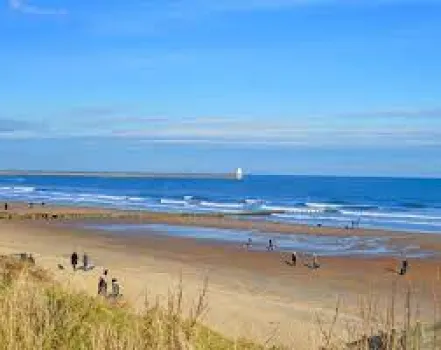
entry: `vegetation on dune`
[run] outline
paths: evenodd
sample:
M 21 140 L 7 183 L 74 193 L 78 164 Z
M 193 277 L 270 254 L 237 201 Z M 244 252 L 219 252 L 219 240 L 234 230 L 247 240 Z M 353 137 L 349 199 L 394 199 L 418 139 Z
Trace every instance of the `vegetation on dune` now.
M 188 318 L 183 318 L 182 301 L 182 287 L 177 288 L 175 292 L 169 294 L 167 305 L 161 306 L 156 302 L 152 304 L 146 301 L 144 311 L 138 315 L 123 304 L 112 302 L 105 299 L 67 290 L 55 282 L 48 273 L 30 262 L 11 257 L 0 257 L 0 349 L 67 349 L 169 349 L 173 350 L 196 349 L 245 349 L 253 350 L 268 348 L 264 346 L 243 340 L 233 341 L 204 326 L 199 322 L 206 309 L 205 300 L 206 284 Z M 317 348 L 329 350 L 345 349 L 364 350 L 402 350 L 441 349 L 440 334 L 441 322 L 437 322 L 438 316 L 438 305 L 435 292 L 433 326 L 423 326 L 419 320 L 419 301 L 410 285 L 405 289 L 401 288 L 399 294 L 394 283 L 389 300 L 381 302 L 372 293 L 360 300 L 360 316 L 349 319 L 342 317 L 339 302 L 333 316 L 327 321 L 324 316 L 317 315 L 317 326 L 318 334 L 311 349 Z M 336 331 L 343 322 L 347 330 L 346 335 Z
M 181 307 L 182 295 L 181 290 L 169 295 L 167 307 L 162 308 L 156 303 L 150 305 L 147 301 L 144 311 L 139 315 L 132 312 L 127 307 L 110 302 L 100 298 L 68 291 L 55 283 L 45 271 L 31 264 L 9 257 L 2 257 L 0 263 L 0 349 L 107 349 L 220 349 L 262 349 L 262 346 L 242 340 L 232 341 L 202 325 L 198 322 L 205 309 L 204 298 L 206 292 L 202 292 L 190 317 L 184 320 Z
M 436 293 L 437 285 L 434 285 L 433 302 L 433 321 L 431 325 L 422 323 L 420 317 L 420 302 L 417 289 L 408 281 L 396 281 L 392 283 L 389 297 L 375 295 L 372 290 L 366 295 L 359 298 L 359 316 L 351 319 L 342 317 L 340 307 L 340 300 L 338 301 L 332 319 L 326 321 L 322 315 L 317 315 L 317 323 L 319 330 L 319 343 L 322 344 L 321 350 L 338 350 L 342 349 L 355 350 L 441 350 L 441 339 L 440 335 L 441 327 L 441 322 L 437 321 L 439 306 Z M 338 334 L 334 331 L 337 326 L 342 326 L 343 332 Z

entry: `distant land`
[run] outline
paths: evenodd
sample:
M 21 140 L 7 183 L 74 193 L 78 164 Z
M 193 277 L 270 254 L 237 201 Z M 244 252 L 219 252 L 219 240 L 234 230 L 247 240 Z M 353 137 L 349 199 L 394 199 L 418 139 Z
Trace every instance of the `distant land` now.
M 54 176 L 77 177 L 102 177 L 125 178 L 161 178 L 184 179 L 227 179 L 236 180 L 237 178 L 236 172 L 226 173 L 171 173 L 149 172 L 125 172 L 103 171 L 59 171 L 37 170 L 0 170 L 0 176 Z

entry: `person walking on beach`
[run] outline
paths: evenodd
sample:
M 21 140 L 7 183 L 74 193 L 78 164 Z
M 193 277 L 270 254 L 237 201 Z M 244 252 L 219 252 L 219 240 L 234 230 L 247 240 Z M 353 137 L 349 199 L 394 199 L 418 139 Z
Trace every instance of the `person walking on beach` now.
M 98 284 L 98 295 L 105 296 L 107 296 L 107 284 L 108 286 L 107 280 L 108 270 L 104 270 L 103 274 L 104 275 L 100 276 Z
M 296 266 L 297 262 L 297 253 L 295 252 L 293 252 L 291 256 L 291 262 L 292 266 Z
M 89 267 L 89 258 L 87 253 L 84 253 L 83 256 L 83 267 L 84 271 L 87 271 Z
M 404 258 L 401 263 L 401 266 L 399 274 L 401 275 L 405 275 L 407 272 L 409 265 L 407 258 Z
M 76 271 L 77 266 L 78 262 L 78 254 L 75 252 L 73 252 L 71 256 L 71 264 L 74 271 Z
M 8 203 L 4 203 L 4 210 L 7 211 L 8 211 Z
M 246 244 L 246 248 L 249 249 L 252 247 L 252 239 L 250 238 L 248 238 L 248 240 Z
M 272 239 L 269 239 L 269 243 L 267 248 L 269 252 L 270 251 L 273 251 L 274 249 L 274 247 Z

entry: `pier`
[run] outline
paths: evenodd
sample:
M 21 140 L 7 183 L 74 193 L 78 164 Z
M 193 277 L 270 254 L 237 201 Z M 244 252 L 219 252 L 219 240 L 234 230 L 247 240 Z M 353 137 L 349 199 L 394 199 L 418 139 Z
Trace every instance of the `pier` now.
M 229 173 L 177 173 L 155 172 L 129 172 L 107 171 L 57 171 L 35 170 L 0 170 L 0 176 L 49 176 L 72 177 L 89 177 L 112 178 L 145 178 L 168 179 L 220 179 L 237 180 L 237 176 L 235 172 Z

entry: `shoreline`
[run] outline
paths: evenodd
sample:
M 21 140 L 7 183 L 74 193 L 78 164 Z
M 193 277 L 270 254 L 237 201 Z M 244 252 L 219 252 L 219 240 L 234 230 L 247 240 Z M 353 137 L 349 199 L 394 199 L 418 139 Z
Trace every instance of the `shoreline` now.
M 441 255 L 441 234 L 431 233 L 418 233 L 403 231 L 391 231 L 375 229 L 365 229 L 359 228 L 349 229 L 321 226 L 321 227 L 298 224 L 292 224 L 246 219 L 237 216 L 204 214 L 159 213 L 140 210 L 124 210 L 93 207 L 79 207 L 56 205 L 47 205 L 43 206 L 35 204 L 31 209 L 24 203 L 10 201 L 8 210 L 0 209 L 0 220 L 11 221 L 48 222 L 68 223 L 104 224 L 133 225 L 155 224 L 186 227 L 205 228 L 245 231 L 253 233 L 287 235 L 297 236 L 301 235 L 321 238 L 330 237 L 338 238 L 383 239 L 388 239 L 391 245 L 404 246 L 417 246 L 419 250 L 435 253 Z
M 217 228 L 250 229 L 264 232 L 313 234 L 335 236 L 347 236 L 351 234 L 359 236 L 408 236 L 416 235 L 441 236 L 441 232 L 428 232 L 400 230 L 392 230 L 376 228 L 351 228 L 328 226 L 315 226 L 304 224 L 257 220 L 252 220 L 253 217 L 258 218 L 265 214 L 259 212 L 255 214 L 247 213 L 238 214 L 218 213 L 184 213 L 158 212 L 146 210 L 136 210 L 101 207 L 97 206 L 77 206 L 58 204 L 46 204 L 42 206 L 35 202 L 33 208 L 29 208 L 27 203 L 9 201 L 9 207 L 7 211 L 0 207 L 0 219 L 8 219 L 9 214 L 12 219 L 42 219 L 44 214 L 57 215 L 55 219 L 74 220 L 78 219 L 111 221 L 115 220 L 130 223 L 138 223 L 143 222 L 169 224 L 177 224 L 187 226 L 196 226 Z

